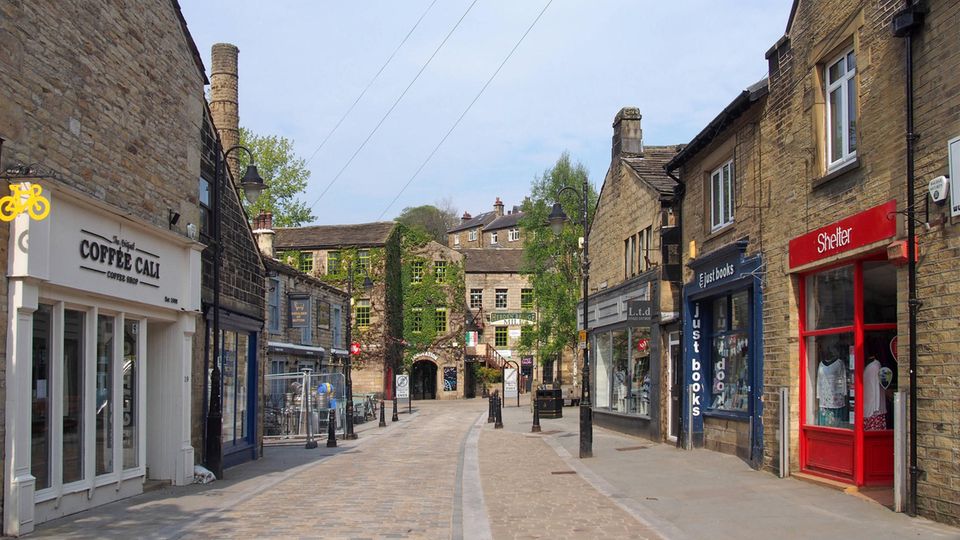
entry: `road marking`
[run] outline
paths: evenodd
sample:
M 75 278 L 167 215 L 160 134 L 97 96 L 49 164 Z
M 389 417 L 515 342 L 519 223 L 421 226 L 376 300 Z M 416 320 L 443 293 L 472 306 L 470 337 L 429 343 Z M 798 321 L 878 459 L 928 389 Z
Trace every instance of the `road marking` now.
M 458 529 L 455 522 L 452 532 L 452 537 L 456 539 L 475 540 L 485 540 L 492 539 L 489 517 L 484 499 L 480 475 L 478 443 L 481 429 L 486 423 L 486 412 L 479 416 L 465 439 L 461 452 L 461 461 L 462 467 L 458 467 L 459 500 L 455 501 L 455 521 L 458 513 L 462 519 L 462 527 Z

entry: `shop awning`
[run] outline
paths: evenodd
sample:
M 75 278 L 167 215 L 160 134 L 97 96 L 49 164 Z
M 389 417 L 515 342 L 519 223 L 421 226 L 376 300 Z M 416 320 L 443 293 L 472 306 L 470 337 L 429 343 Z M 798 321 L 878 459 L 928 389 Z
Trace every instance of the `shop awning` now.
M 326 349 L 320 346 L 311 346 L 279 342 L 267 341 L 268 352 L 277 352 L 299 356 L 316 357 L 321 357 L 325 355 Z

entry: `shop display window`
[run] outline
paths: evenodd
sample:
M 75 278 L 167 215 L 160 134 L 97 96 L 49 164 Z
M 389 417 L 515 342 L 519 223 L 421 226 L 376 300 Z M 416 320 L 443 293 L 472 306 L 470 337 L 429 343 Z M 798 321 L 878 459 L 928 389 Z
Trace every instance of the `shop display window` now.
M 233 446 L 250 441 L 251 434 L 249 413 L 250 379 L 251 360 L 249 356 L 250 333 L 241 331 L 223 330 L 221 334 L 221 380 L 222 440 L 225 446 Z M 315 369 L 315 365 L 311 362 L 310 369 Z
M 52 306 L 41 303 L 33 315 L 33 332 L 32 353 L 33 359 L 32 382 L 32 402 L 31 435 L 32 439 L 31 466 L 31 473 L 36 480 L 35 489 L 40 490 L 51 486 L 51 418 L 52 402 L 50 395 L 52 377 L 51 370 L 50 354 L 52 339 Z
M 852 292 L 854 288 L 854 277 L 853 267 L 846 266 L 814 274 L 807 277 L 807 328 L 813 330 L 853 325 L 854 316 L 854 300 Z
M 712 303 L 712 323 L 711 346 L 712 379 L 710 408 L 717 410 L 740 412 L 747 412 L 749 407 L 750 383 L 749 353 L 750 335 L 749 331 L 750 295 L 747 290 L 717 298 Z
M 598 408 L 608 408 L 611 406 L 610 393 L 613 351 L 611 337 L 609 332 L 602 332 L 595 335 L 595 355 L 594 370 L 595 374 L 594 379 L 594 405 Z
M 629 361 L 628 330 L 618 330 L 611 332 L 612 344 L 612 372 L 613 378 L 612 382 L 611 395 L 612 399 L 611 408 L 618 412 L 626 412 L 627 408 L 628 390 L 628 371 Z
M 651 383 L 650 376 L 650 333 L 648 328 L 636 327 L 630 329 L 631 375 L 631 396 L 629 412 L 649 417 Z
M 854 424 L 856 395 L 854 383 L 855 355 L 853 333 L 842 333 L 807 337 L 807 379 L 808 383 L 807 416 L 807 423 L 811 425 L 852 429 Z
M 650 329 L 645 327 L 631 327 L 623 329 L 594 334 L 595 368 L 594 385 L 595 383 L 594 405 L 598 408 L 619 412 L 649 416 L 651 386 L 650 373 Z
M 109 315 L 99 315 L 97 327 L 96 400 L 96 475 L 109 473 L 113 471 L 113 376 L 114 352 L 113 348 L 114 338 L 114 317 Z
M 133 320 L 124 320 L 124 339 L 123 346 L 124 356 L 122 381 L 123 401 L 122 433 L 123 463 L 123 469 L 131 469 L 139 466 L 139 442 L 138 403 L 139 395 L 138 380 L 140 365 L 138 339 L 140 327 L 139 321 Z
M 61 439 L 62 443 L 62 480 L 64 484 L 82 480 L 84 476 L 84 382 L 85 312 L 66 309 L 64 313 L 63 364 L 62 386 L 63 390 L 63 415 Z

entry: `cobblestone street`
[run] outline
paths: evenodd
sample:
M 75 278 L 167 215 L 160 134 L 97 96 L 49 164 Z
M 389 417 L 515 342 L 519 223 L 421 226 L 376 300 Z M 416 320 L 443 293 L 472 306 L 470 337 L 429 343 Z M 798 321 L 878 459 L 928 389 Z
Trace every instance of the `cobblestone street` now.
M 301 445 L 267 447 L 264 460 L 227 470 L 227 479 L 203 486 L 157 489 L 141 496 L 41 525 L 31 537 L 45 538 L 387 538 L 697 538 L 708 534 L 713 538 L 804 538 L 817 531 L 818 537 L 871 538 L 960 538 L 958 530 L 894 513 L 874 503 L 825 488 L 750 470 L 735 458 L 705 451 L 689 453 L 599 429 L 595 432 L 595 458 L 583 462 L 571 456 L 577 446 L 576 409 L 566 408 L 562 419 L 543 421 L 543 434 L 531 434 L 528 403 L 504 409 L 504 429 L 496 430 L 486 420 L 486 399 L 435 402 L 417 402 L 413 415 L 401 414 L 399 421 L 381 430 L 374 421 L 358 426 L 359 441 L 341 442 L 337 449 L 304 450 Z

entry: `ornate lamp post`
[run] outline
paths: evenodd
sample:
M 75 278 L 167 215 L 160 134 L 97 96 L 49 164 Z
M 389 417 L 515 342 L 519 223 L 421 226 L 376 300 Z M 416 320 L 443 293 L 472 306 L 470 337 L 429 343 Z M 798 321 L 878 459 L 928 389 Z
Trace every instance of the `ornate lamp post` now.
M 213 317 L 211 355 L 213 362 L 210 378 L 210 394 L 206 421 L 204 458 L 206 467 L 218 478 L 223 477 L 222 454 L 222 409 L 220 355 L 220 275 L 223 254 L 222 235 L 222 195 L 226 174 L 225 162 L 230 153 L 239 149 L 247 153 L 250 162 L 240 183 L 247 199 L 251 204 L 255 203 L 263 189 L 268 187 L 258 173 L 253 154 L 245 147 L 238 145 L 217 153 L 216 173 L 213 187 L 212 216 L 212 236 L 214 252 L 213 263 L 213 297 L 212 301 Z
M 348 277 L 347 290 L 349 301 L 349 305 L 347 310 L 346 333 L 346 341 L 349 348 L 347 357 L 345 363 L 345 376 L 346 396 L 345 413 L 346 417 L 345 422 L 345 429 L 344 440 L 354 440 L 358 438 L 354 431 L 353 418 L 354 407 L 353 398 L 351 370 L 352 366 L 352 356 L 360 352 L 354 350 L 352 339 L 352 311 L 354 302 L 352 285 L 354 280 L 353 267 L 352 261 L 348 261 Z M 364 291 L 370 291 L 373 286 L 373 282 L 364 269 L 365 276 L 363 284 Z
M 589 346 L 583 348 L 582 398 L 580 402 L 580 445 L 579 454 L 580 458 L 587 458 L 592 457 L 592 414 L 589 369 Z M 566 191 L 579 195 L 580 222 L 584 231 L 582 256 L 581 261 L 583 296 L 583 331 L 588 332 L 588 300 L 589 266 L 587 230 L 588 222 L 588 199 L 589 187 L 585 178 L 582 184 L 582 193 L 578 194 L 575 189 L 569 186 L 563 187 L 557 194 L 557 200 Z M 564 225 L 569 219 L 559 202 L 555 202 L 547 219 L 554 234 L 559 236 L 563 229 Z

